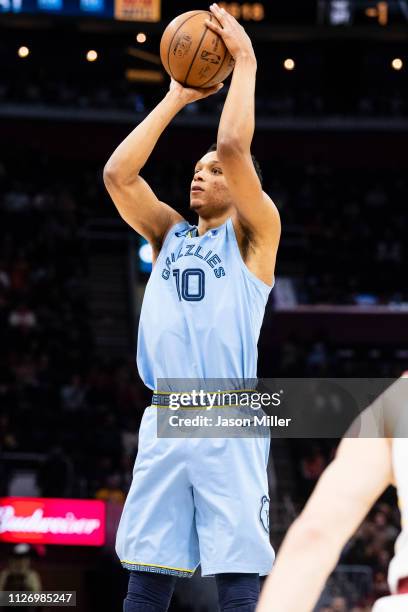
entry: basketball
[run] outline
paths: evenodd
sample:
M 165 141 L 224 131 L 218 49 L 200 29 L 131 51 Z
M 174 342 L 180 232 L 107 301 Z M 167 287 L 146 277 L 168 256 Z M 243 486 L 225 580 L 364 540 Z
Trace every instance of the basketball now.
M 168 74 L 185 87 L 211 87 L 225 80 L 234 68 L 234 59 L 228 51 L 221 37 L 204 25 L 207 18 L 211 21 L 217 19 L 208 11 L 198 10 L 183 13 L 170 22 L 163 34 L 160 46 L 160 54 L 163 65 Z

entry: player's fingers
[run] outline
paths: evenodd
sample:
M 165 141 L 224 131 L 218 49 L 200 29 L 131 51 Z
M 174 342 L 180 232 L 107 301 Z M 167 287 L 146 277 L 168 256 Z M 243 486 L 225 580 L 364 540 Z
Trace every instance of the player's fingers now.
M 224 9 L 220 9 L 217 4 L 216 5 L 215 3 L 210 6 L 210 10 L 222 24 L 223 19 L 224 19 L 227 14 L 225 10 Z
M 206 19 L 205 22 L 206 26 L 213 31 L 220 35 L 222 35 L 222 28 L 217 24 L 213 22 L 208 19 Z
M 206 97 L 213 94 L 218 92 L 224 85 L 224 83 L 220 83 L 218 84 L 208 88 L 199 88 L 199 91 Z
M 208 91 L 207 97 L 208 96 L 215 94 L 219 91 L 220 88 L 217 86 L 210 88 Z
M 219 86 L 219 84 L 217 84 L 206 88 L 202 88 L 202 91 L 207 92 L 212 92 L 218 90 Z
M 211 88 L 212 89 L 212 93 L 216 93 L 223 88 L 224 84 L 225 83 L 220 83 Z

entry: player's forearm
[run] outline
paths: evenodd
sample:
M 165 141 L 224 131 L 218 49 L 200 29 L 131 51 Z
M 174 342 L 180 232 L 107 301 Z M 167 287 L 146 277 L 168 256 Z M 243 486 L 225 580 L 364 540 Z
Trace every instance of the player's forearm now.
M 116 149 L 111 156 L 106 165 L 104 174 L 124 183 L 134 179 L 148 160 L 159 138 L 165 129 L 178 112 L 182 109 L 185 103 L 173 92 L 169 91 L 164 98 L 151 112 L 125 139 Z
M 236 62 L 230 87 L 224 106 L 221 117 L 218 131 L 217 142 L 218 150 L 238 147 L 249 151 L 254 133 L 255 121 L 255 92 L 256 72 L 257 66 L 255 57 L 250 55 L 244 55 L 236 57 Z
M 298 520 L 290 529 L 280 550 L 274 568 L 263 589 L 256 612 L 312 612 L 322 589 L 329 575 L 336 565 L 341 548 L 331 534 L 323 533 L 318 527 L 310 526 Z

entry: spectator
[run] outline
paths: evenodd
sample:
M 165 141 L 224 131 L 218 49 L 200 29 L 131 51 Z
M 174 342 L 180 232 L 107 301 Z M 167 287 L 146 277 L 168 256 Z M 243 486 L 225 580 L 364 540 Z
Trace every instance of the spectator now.
M 26 544 L 19 544 L 14 547 L 12 555 L 9 559 L 6 568 L 0 572 L 0 591 L 22 591 L 37 592 L 41 591 L 41 581 L 39 573 L 31 568 L 31 548 Z M 40 608 L 35 607 L 25 608 L 27 612 L 34 612 Z
M 10 420 L 8 414 L 0 414 L 0 451 L 9 451 L 16 450 L 18 447 L 17 437 L 10 424 Z
M 37 325 L 37 321 L 35 313 L 30 309 L 28 308 L 26 304 L 22 303 L 15 309 L 10 312 L 9 321 L 9 325 L 13 328 L 17 329 L 23 332 L 28 331 L 32 329 Z
M 304 489 L 305 497 L 308 497 L 311 493 L 316 483 L 326 466 L 326 461 L 319 447 L 316 446 L 311 448 L 305 457 L 301 460 L 301 473 L 304 483 Z
M 81 376 L 74 374 L 71 378 L 70 384 L 63 386 L 61 390 L 61 395 L 62 405 L 63 409 L 69 412 L 75 412 L 83 408 L 85 404 L 86 390 L 83 386 Z
M 42 497 L 69 497 L 72 495 L 73 477 L 73 469 L 72 462 L 60 446 L 57 445 L 52 448 L 47 457 L 38 474 L 37 483 L 40 488 Z
M 100 500 L 123 504 L 125 500 L 125 494 L 121 487 L 121 475 L 117 473 L 113 473 L 106 477 L 105 484 L 95 493 L 95 498 Z

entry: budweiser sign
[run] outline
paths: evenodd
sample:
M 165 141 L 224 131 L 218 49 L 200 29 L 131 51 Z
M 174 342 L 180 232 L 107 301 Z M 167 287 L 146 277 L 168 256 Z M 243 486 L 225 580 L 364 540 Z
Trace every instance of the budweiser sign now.
M 0 542 L 20 542 L 48 544 L 99 546 L 105 543 L 105 504 L 100 501 L 69 499 L 6 497 L 0 499 Z

